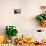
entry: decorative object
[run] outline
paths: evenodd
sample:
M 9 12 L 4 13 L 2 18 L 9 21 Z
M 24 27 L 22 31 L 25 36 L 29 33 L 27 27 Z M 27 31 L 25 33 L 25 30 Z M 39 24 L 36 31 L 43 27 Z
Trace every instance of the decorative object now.
M 14 14 L 21 14 L 21 9 L 14 9 Z
M 8 38 L 7 42 L 8 41 L 10 44 L 12 37 L 13 36 L 17 36 L 18 31 L 17 30 L 15 26 L 6 26 L 6 30 L 5 28 L 6 32 L 5 33 Z
M 42 6 L 39 8 L 41 8 L 43 13 L 37 16 L 36 17 L 37 20 L 39 20 L 40 24 L 42 27 L 46 27 L 46 6 Z

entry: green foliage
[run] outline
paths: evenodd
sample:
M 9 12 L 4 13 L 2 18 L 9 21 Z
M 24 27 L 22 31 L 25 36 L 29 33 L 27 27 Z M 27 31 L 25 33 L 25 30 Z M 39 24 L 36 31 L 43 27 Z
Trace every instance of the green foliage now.
M 43 19 L 43 17 L 41 16 L 37 16 L 36 19 L 39 19 L 37 20 L 42 21 Z
M 10 39 L 12 36 L 16 36 L 18 32 L 19 31 L 17 31 L 15 26 L 6 26 L 6 30 L 5 28 L 6 32 L 5 31 L 6 37 L 7 35 Z
M 45 18 L 46 20 L 46 16 L 45 14 Z
M 41 15 L 36 16 L 36 19 L 40 21 L 44 21 L 42 20 L 46 19 L 46 15 L 45 14 L 41 14 Z

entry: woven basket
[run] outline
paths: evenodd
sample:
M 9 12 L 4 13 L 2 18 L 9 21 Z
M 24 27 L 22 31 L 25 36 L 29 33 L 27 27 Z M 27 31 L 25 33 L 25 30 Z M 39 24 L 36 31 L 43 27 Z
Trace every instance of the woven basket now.
M 46 20 L 44 20 L 40 22 L 42 27 L 46 27 Z

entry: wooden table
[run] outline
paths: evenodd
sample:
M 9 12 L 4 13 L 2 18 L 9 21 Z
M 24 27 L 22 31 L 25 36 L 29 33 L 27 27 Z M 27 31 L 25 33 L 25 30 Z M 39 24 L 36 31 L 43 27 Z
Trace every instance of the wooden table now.
M 25 43 L 22 45 L 17 44 L 19 45 L 14 45 L 17 46 L 46 46 L 46 44 L 37 45 L 33 44 L 29 44 Z

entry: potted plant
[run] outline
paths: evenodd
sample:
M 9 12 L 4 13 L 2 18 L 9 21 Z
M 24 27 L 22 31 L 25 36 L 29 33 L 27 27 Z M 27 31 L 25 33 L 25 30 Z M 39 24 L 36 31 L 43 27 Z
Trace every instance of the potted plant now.
M 35 19 L 39 20 L 40 24 L 42 27 L 46 27 L 46 6 L 42 6 L 40 7 L 42 10 L 42 14 L 41 14 L 35 17 L 37 18 Z
M 15 26 L 6 26 L 5 33 L 8 38 L 8 42 L 10 42 L 12 37 L 13 36 L 17 36 L 18 31 L 17 30 Z

